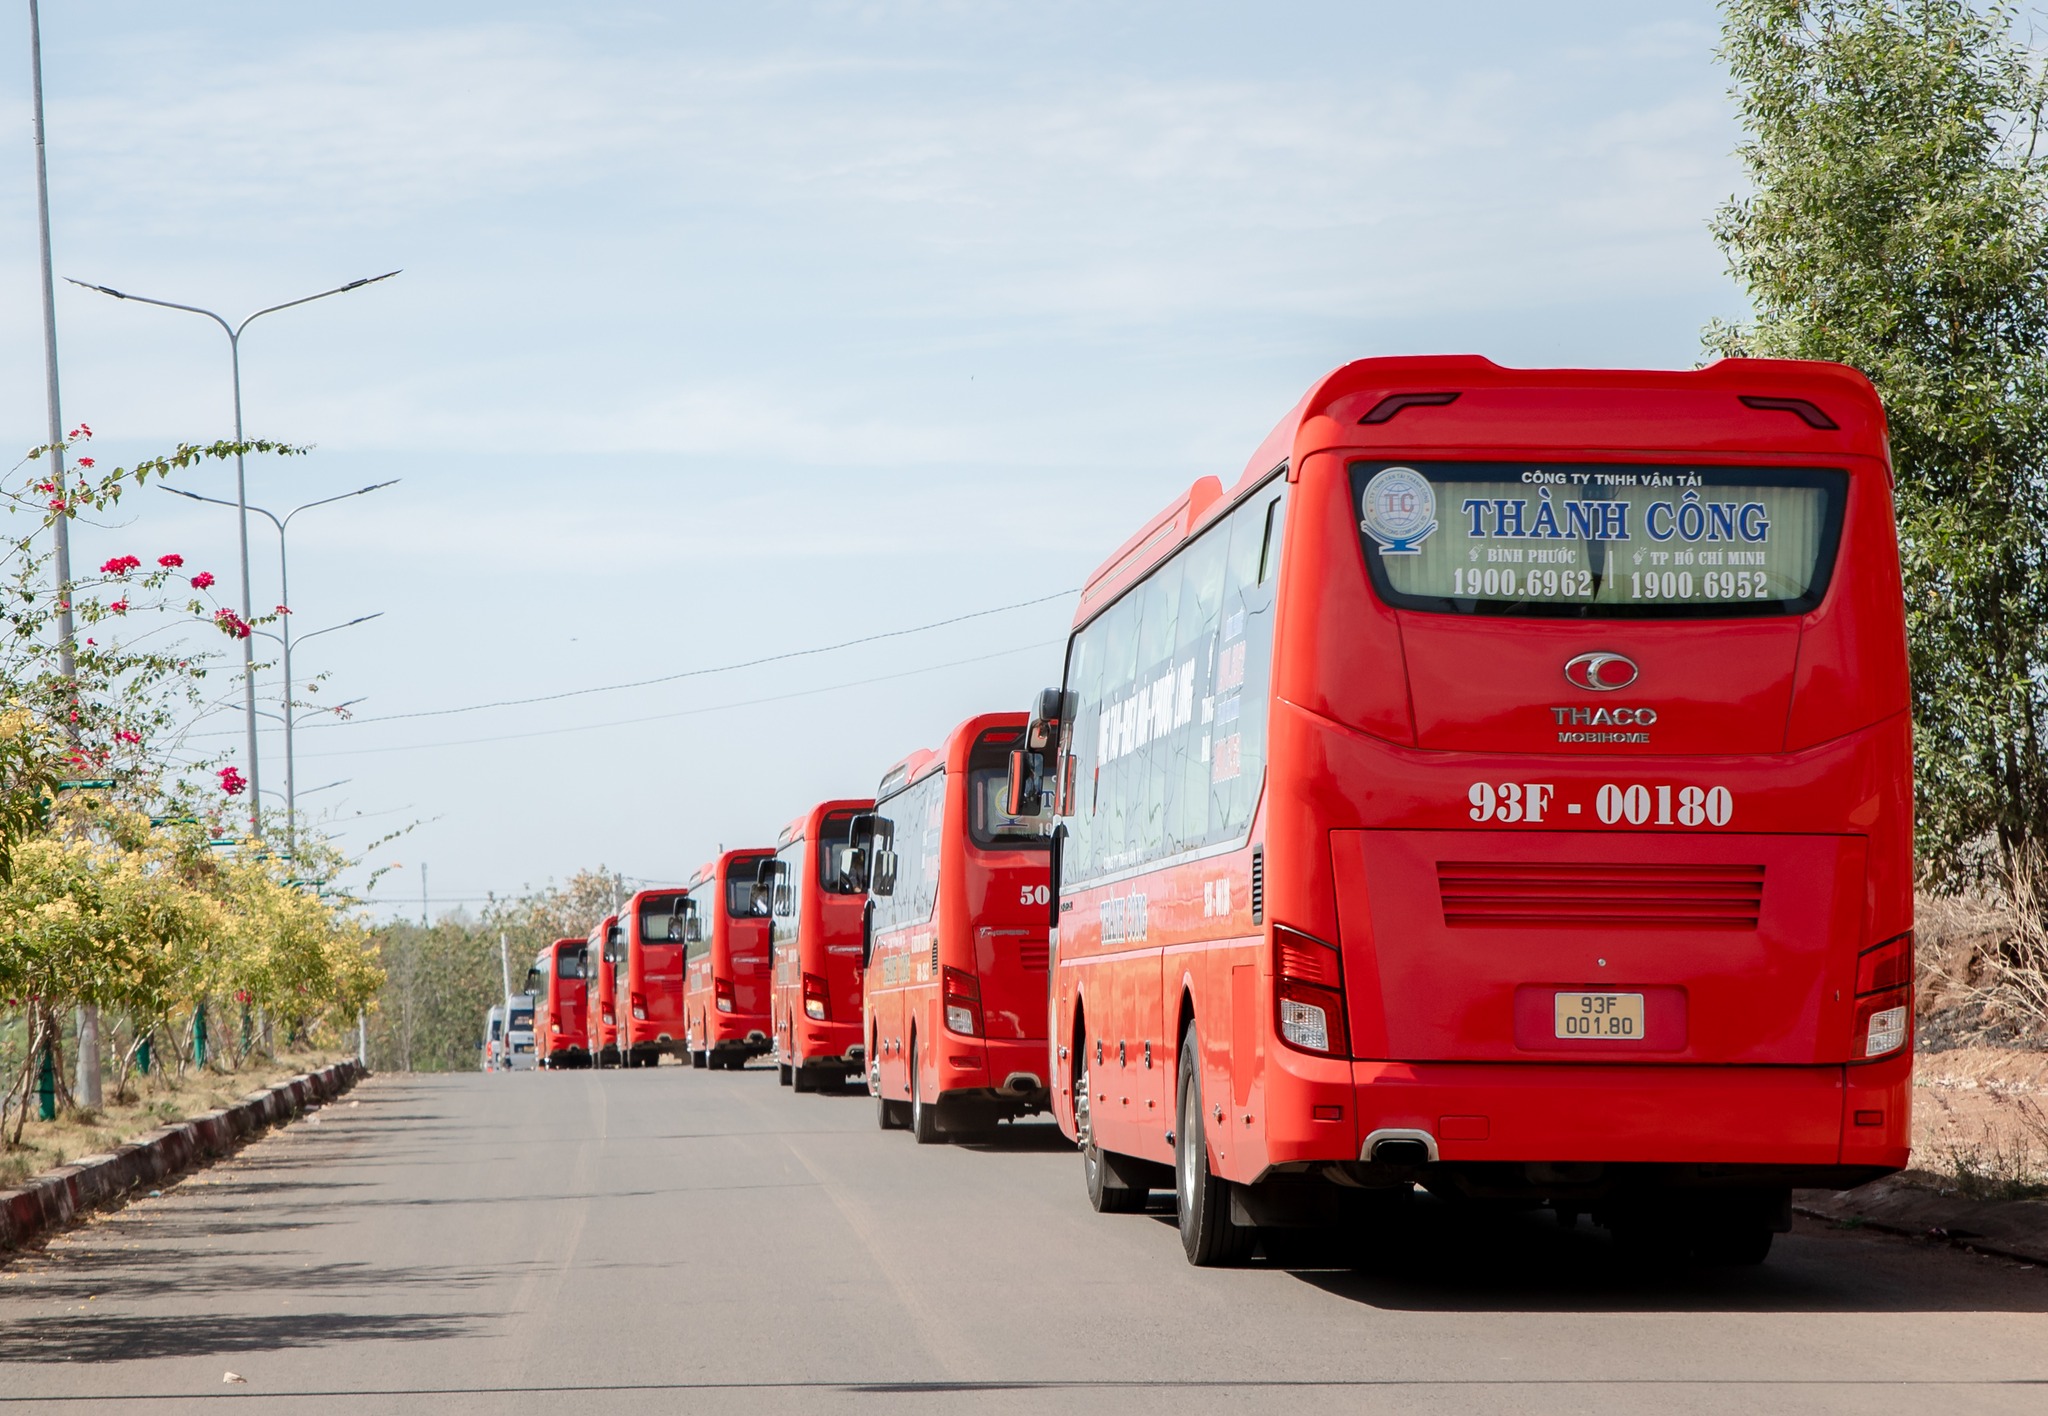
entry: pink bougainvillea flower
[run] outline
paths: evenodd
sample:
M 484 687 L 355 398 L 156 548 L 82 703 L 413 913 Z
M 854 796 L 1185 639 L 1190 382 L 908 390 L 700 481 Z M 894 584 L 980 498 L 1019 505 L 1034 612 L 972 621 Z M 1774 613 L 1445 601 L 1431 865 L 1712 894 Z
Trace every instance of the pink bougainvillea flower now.
M 159 557 L 157 562 L 161 568 L 180 568 L 184 563 L 183 556 L 175 553 L 169 553 Z
M 276 613 L 280 615 L 289 615 L 293 612 L 286 606 L 281 604 L 276 606 Z
M 69 435 L 70 440 L 76 441 L 81 440 L 90 440 L 93 435 L 91 428 L 87 424 L 81 423 L 78 427 L 74 428 Z
M 124 575 L 131 571 L 140 567 L 141 561 L 131 554 L 112 558 L 102 564 L 100 568 L 103 573 L 114 575 Z
M 89 469 L 93 468 L 96 464 L 94 459 L 90 457 L 81 457 L 77 459 L 77 465 L 82 468 Z
M 214 623 L 225 633 L 234 638 L 247 639 L 252 633 L 251 626 L 231 610 L 224 608 L 217 611 L 214 617 Z
M 194 588 L 203 590 L 211 587 L 215 582 L 215 578 L 211 572 L 202 571 L 190 579 Z
M 108 609 L 112 612 L 118 614 L 125 614 L 130 607 L 125 599 L 109 602 Z
M 65 511 L 67 506 L 66 500 L 60 497 L 56 497 L 51 499 L 48 504 L 50 510 L 61 513 Z
M 217 773 L 221 790 L 226 794 L 231 796 L 239 794 L 246 789 L 247 782 L 237 768 L 230 766 L 220 769 Z
M 131 730 L 117 730 L 115 736 L 118 741 L 133 745 L 141 742 L 141 734 Z
M 56 484 L 52 481 L 45 481 L 34 484 L 34 490 L 38 492 L 47 494 L 55 492 L 56 488 Z

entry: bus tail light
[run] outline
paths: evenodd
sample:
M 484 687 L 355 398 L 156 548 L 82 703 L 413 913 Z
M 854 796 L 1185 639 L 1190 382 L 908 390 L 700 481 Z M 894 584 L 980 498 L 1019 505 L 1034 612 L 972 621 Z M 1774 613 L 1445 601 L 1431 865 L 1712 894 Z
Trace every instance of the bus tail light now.
M 1341 957 L 1336 947 L 1276 924 L 1273 931 L 1275 988 L 1278 1030 L 1283 1041 L 1300 1050 L 1328 1056 L 1348 1056 L 1348 1035 L 1343 1004 Z
M 630 1010 L 633 1019 L 645 1021 L 647 1017 L 645 997 L 637 992 L 631 992 L 629 996 Z
M 802 992 L 805 1015 L 811 1020 L 828 1021 L 830 1014 L 826 980 L 823 976 L 805 972 L 802 976 Z
M 714 978 L 714 997 L 716 1009 L 721 1012 L 730 1013 L 735 1012 L 735 997 L 732 980 L 725 978 Z
M 978 982 L 974 976 L 961 969 L 948 966 L 943 971 L 943 998 L 946 1026 L 950 1031 L 967 1036 L 981 1036 L 982 1021 Z
M 1855 1023 L 1852 1036 L 1855 1060 L 1867 1060 L 1888 1055 L 1904 1048 L 1910 1036 L 1913 936 L 1909 933 L 1886 941 L 1862 953 L 1857 962 Z

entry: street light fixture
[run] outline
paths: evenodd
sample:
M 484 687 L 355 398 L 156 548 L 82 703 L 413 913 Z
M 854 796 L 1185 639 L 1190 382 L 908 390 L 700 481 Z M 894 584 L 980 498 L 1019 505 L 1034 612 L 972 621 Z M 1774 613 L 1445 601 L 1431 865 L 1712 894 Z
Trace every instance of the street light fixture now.
M 260 309 L 234 324 L 215 312 L 204 308 L 135 294 L 67 277 L 69 283 L 120 299 L 198 314 L 216 321 L 230 340 L 235 425 L 237 498 L 234 504 L 240 514 L 240 543 L 242 615 L 244 622 L 254 618 L 248 545 L 246 487 L 244 457 L 238 446 L 244 441 L 238 341 L 248 326 L 260 317 L 334 295 L 346 293 L 390 278 L 402 272 L 396 270 L 373 277 L 361 278 L 332 289 Z M 245 712 L 250 791 L 251 834 L 261 836 L 253 646 L 247 638 L 243 639 Z
M 280 634 L 275 636 L 282 647 L 282 669 L 284 678 L 283 719 L 285 735 L 287 826 L 287 850 L 295 855 L 295 770 L 291 656 L 292 646 L 286 531 L 291 520 L 303 511 L 368 494 L 396 483 L 399 479 L 391 479 L 297 506 L 280 518 L 265 508 L 250 506 L 245 501 L 231 502 L 158 483 L 162 490 L 191 500 L 234 508 L 242 516 L 245 598 L 247 582 L 246 537 L 247 513 L 253 511 L 272 522 L 279 539 L 281 604 L 288 612 L 280 616 Z M 381 611 L 300 636 L 299 642 L 379 617 Z M 252 697 L 248 706 L 252 764 L 255 759 L 253 724 L 256 714 Z M 254 654 L 251 639 L 244 639 L 245 656 Z M 260 790 L 252 771 L 251 794 L 253 799 Z

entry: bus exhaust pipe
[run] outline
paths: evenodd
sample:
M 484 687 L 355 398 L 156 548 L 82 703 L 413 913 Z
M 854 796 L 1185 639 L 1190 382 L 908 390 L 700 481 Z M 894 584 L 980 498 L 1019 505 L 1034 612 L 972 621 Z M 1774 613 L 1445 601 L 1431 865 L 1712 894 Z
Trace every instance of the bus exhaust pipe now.
M 1009 1074 L 1004 1080 L 1001 1090 L 1019 1096 L 1029 1095 L 1044 1089 L 1044 1082 L 1035 1074 L 1021 1071 Z
M 1386 1128 L 1370 1132 L 1362 1149 L 1362 1159 L 1382 1165 L 1417 1166 L 1436 1162 L 1440 1157 L 1434 1135 L 1425 1130 L 1401 1128 Z

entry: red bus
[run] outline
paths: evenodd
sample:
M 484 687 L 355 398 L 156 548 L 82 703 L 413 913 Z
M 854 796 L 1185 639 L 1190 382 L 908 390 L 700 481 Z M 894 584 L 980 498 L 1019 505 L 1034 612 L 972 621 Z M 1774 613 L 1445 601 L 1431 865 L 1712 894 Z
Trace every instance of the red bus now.
M 621 944 L 617 915 L 608 915 L 593 929 L 586 942 L 586 968 L 590 976 L 591 1004 L 590 1031 L 594 1065 L 602 1069 L 621 1065 L 616 984 Z
M 538 953 L 527 976 L 526 989 L 535 999 L 535 1033 L 538 1066 L 551 1069 L 578 1068 L 590 1065 L 586 975 L 586 941 L 579 938 L 558 939 Z
M 873 809 L 872 800 L 836 800 L 820 803 L 786 827 L 780 836 L 770 884 L 771 1026 L 779 1080 L 799 1092 L 817 1091 L 823 1081 L 841 1087 L 849 1076 L 865 1076 L 861 958 L 866 889 L 853 870 L 851 852 L 854 823 Z
M 663 1055 L 683 1057 L 685 967 L 682 923 L 684 891 L 672 888 L 639 891 L 626 902 L 617 917 L 616 969 L 614 987 L 619 1046 L 624 1066 L 656 1066 Z
M 1863 377 L 1838 365 L 1728 360 L 1694 372 L 1517 371 L 1472 356 L 1362 360 L 1324 377 L 1268 438 L 1231 489 L 1201 478 L 1113 554 L 1083 588 L 1061 688 L 1042 695 L 1018 769 L 1020 802 L 1043 788 L 1061 811 L 1054 910 L 1057 1121 L 1080 1145 L 1095 1207 L 1120 1211 L 1171 1183 L 1191 1262 L 1240 1259 L 1263 1228 L 1325 1223 L 1374 1190 L 1551 1204 L 1567 1221 L 1589 1212 L 1621 1240 L 1723 1261 L 1759 1262 L 1789 1222 L 1789 1186 L 1847 1187 L 1904 1166 L 1909 1151 L 1912 767 L 1901 587 L 1884 411 Z
M 769 943 L 770 888 L 760 880 L 761 865 L 774 858 L 773 850 L 764 847 L 727 850 L 690 877 L 687 912 L 686 1043 L 693 1067 L 738 1070 L 751 1058 L 771 1050 Z
M 1050 818 L 1009 813 L 1009 760 L 1026 721 L 1022 713 L 980 715 L 960 724 L 937 751 L 921 751 L 893 766 L 881 781 L 872 820 L 861 824 L 854 846 L 871 850 L 869 948 L 863 978 L 869 1084 L 883 1129 L 909 1128 L 921 1144 L 1043 1110 L 1047 1099 L 1046 989 L 1048 956 L 1044 923 L 1049 890 Z

